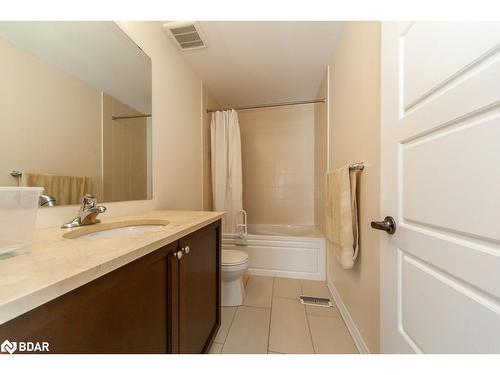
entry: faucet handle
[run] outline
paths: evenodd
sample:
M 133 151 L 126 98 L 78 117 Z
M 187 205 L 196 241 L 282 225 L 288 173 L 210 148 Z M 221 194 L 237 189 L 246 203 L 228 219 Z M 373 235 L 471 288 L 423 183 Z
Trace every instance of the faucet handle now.
M 71 228 L 80 226 L 84 225 L 95 224 L 100 222 L 100 220 L 96 219 L 97 215 L 106 211 L 106 206 L 97 206 L 97 201 L 96 197 L 88 193 L 87 193 L 80 199 L 80 206 L 78 216 L 70 222 L 63 224 L 62 228 Z
M 80 212 L 82 212 L 88 209 L 92 208 L 96 206 L 97 201 L 96 197 L 88 193 L 86 193 L 81 199 L 80 204 L 81 202 L 80 208 Z

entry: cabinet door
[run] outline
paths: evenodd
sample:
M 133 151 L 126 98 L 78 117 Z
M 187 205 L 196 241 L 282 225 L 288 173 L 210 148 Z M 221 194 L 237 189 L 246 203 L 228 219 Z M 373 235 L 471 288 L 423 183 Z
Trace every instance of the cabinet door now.
M 0 337 L 16 341 L 49 341 L 51 353 L 166 353 L 168 349 L 167 304 L 167 264 L 170 252 L 175 251 L 177 242 L 147 255 L 24 314 L 0 326 Z
M 221 257 L 220 220 L 179 240 L 179 249 L 184 252 L 182 258 L 178 261 L 179 267 L 179 349 L 180 353 L 203 353 L 208 350 L 220 324 L 220 300 L 221 274 L 220 261 Z M 186 247 L 189 247 L 189 253 L 186 252 Z

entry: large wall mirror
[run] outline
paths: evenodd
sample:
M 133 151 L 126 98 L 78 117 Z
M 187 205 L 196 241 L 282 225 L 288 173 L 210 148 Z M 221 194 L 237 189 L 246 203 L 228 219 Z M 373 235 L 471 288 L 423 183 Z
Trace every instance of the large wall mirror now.
M 152 169 L 151 150 L 152 140 L 151 117 L 151 59 L 113 22 L 0 22 L 0 186 L 43 186 L 45 195 L 53 197 L 46 205 L 59 205 L 78 204 L 82 194 L 90 193 L 103 202 L 152 199 Z

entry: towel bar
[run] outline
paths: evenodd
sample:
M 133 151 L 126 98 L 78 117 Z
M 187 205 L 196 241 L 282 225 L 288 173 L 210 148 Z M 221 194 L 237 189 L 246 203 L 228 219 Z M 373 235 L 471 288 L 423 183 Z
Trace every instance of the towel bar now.
M 364 170 L 364 163 L 362 162 L 358 162 L 360 163 L 354 163 L 349 165 L 349 169 L 352 170 Z

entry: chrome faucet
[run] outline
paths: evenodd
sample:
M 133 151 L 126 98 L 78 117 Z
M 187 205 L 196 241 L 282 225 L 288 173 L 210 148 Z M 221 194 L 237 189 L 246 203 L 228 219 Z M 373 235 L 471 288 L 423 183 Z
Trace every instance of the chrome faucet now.
M 46 194 L 42 194 L 39 198 L 39 206 L 42 207 L 51 207 L 56 206 L 56 199 L 52 196 Z
M 77 216 L 71 221 L 62 225 L 61 228 L 71 228 L 75 227 L 100 223 L 100 220 L 96 218 L 98 214 L 106 212 L 106 207 L 102 206 L 97 206 L 97 200 L 93 195 L 86 193 L 81 199 L 80 203 L 81 203 L 79 211 Z

